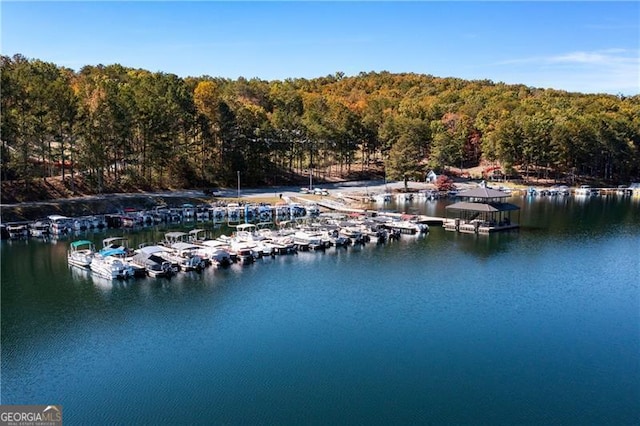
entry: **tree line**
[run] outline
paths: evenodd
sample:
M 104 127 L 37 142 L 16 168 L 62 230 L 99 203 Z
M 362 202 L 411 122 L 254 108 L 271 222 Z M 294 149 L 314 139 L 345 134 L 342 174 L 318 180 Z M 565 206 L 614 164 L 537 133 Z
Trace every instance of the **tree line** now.
M 504 172 L 567 179 L 594 178 L 609 181 L 626 182 L 640 177 L 640 96 L 627 97 L 602 94 L 584 94 L 499 83 L 405 73 L 373 72 L 347 77 L 342 73 L 314 79 L 299 78 L 273 81 L 239 78 L 235 80 L 207 76 L 182 78 L 172 74 L 112 65 L 85 66 L 77 72 L 55 64 L 18 55 L 1 57 L 1 179 L 29 181 L 62 175 L 73 185 L 74 178 L 81 174 L 99 192 L 133 183 L 151 188 L 164 187 L 233 186 L 239 172 L 245 185 L 287 184 L 295 174 L 325 171 L 330 166 L 340 174 L 382 164 L 388 179 L 422 178 L 429 169 L 440 171 L 449 167 L 473 167 L 482 161 L 498 163 Z

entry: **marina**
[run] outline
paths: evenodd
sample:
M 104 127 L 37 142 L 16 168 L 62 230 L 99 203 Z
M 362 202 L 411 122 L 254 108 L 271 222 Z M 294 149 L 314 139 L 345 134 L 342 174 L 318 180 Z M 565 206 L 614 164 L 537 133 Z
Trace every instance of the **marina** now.
M 331 247 L 342 248 L 370 243 L 382 244 L 400 239 L 402 235 L 416 236 L 427 235 L 433 225 L 452 232 L 485 235 L 501 231 L 512 231 L 520 229 L 520 206 L 504 200 L 563 199 L 571 194 L 561 190 L 537 190 L 530 188 L 519 195 L 509 188 L 491 188 L 482 182 L 479 186 L 462 191 L 443 193 L 420 191 L 416 193 L 381 194 L 368 199 L 368 207 L 348 202 L 353 196 L 330 197 L 328 192 L 319 192 L 320 198 L 308 199 L 303 196 L 287 197 L 275 205 L 251 202 L 204 205 L 186 203 L 176 207 L 159 206 L 150 210 L 138 211 L 128 208 L 122 213 L 74 218 L 61 215 L 52 215 L 32 223 L 15 223 L 5 226 L 9 239 L 35 238 L 45 240 L 66 237 L 81 237 L 87 233 L 113 229 L 136 231 L 148 227 L 165 226 L 169 228 L 158 241 L 140 243 L 137 248 L 129 247 L 129 238 L 121 235 L 102 238 L 102 248 L 97 252 L 95 247 L 99 242 L 81 238 L 69 242 L 67 261 L 70 266 L 82 268 L 106 279 L 126 280 L 144 276 L 166 278 L 181 272 L 200 271 L 212 265 L 216 268 L 228 267 L 234 263 L 249 264 L 262 258 L 308 251 L 323 251 Z M 634 195 L 626 189 L 614 193 L 596 190 L 583 184 L 573 195 L 577 201 L 595 197 L 626 197 Z M 435 204 L 443 206 L 437 213 L 416 210 Z M 182 230 L 170 230 L 173 225 L 181 226 Z
M 212 228 L 212 223 L 168 223 L 130 228 L 97 229 L 45 239 L 28 238 L 2 241 L 2 337 L 3 403 L 18 404 L 28 398 L 62 404 L 69 424 L 122 423 L 195 423 L 240 424 L 345 423 L 352 419 L 369 424 L 412 423 L 498 423 L 631 424 L 638 416 L 638 371 L 637 248 L 640 243 L 640 200 L 628 197 L 511 197 L 504 201 L 519 206 L 520 231 L 484 235 L 450 232 L 439 226 L 431 226 L 428 233 L 401 236 L 378 245 L 377 241 L 255 258 L 251 263 L 231 262 L 226 266 L 176 272 L 168 276 L 110 279 L 67 263 L 66 252 L 73 241 L 86 240 L 101 248 L 105 239 L 123 237 L 134 250 L 144 243 L 156 245 L 171 231 L 196 236 L 202 246 L 222 247 L 221 234 L 231 238 L 238 228 Z M 389 201 L 384 209 L 443 218 L 452 200 L 441 199 L 433 201 Z M 253 234 L 277 235 L 277 230 L 256 224 Z M 58 377 L 64 377 L 65 391 L 61 395 Z M 296 220 L 282 226 L 293 231 Z M 110 240 L 118 249 L 124 243 Z
M 508 4 L 465 2 L 157 2 L 6 2 L 2 6 L 0 216 L 0 426 L 105 425 L 369 426 L 422 425 L 640 426 L 640 99 L 638 45 L 640 2 L 513 2 Z
M 7 222 L 0 224 L 1 239 L 20 239 L 28 237 L 44 239 L 80 234 L 85 231 L 113 229 L 132 229 L 163 224 L 193 224 L 194 228 L 205 224 L 212 229 L 249 223 L 281 223 L 306 217 L 316 217 L 321 213 L 335 212 L 353 217 L 373 217 L 381 215 L 399 223 L 408 218 L 419 225 L 440 226 L 447 230 L 456 232 L 486 234 L 501 231 L 509 231 L 519 228 L 516 210 L 506 204 L 495 203 L 471 204 L 460 191 L 437 192 L 432 189 L 422 189 L 416 192 L 384 192 L 372 193 L 367 190 L 366 195 L 356 192 L 343 194 L 338 191 L 320 191 L 321 196 L 309 198 L 309 191 L 302 191 L 275 204 L 253 203 L 248 199 L 240 204 L 236 202 L 203 204 L 186 203 L 177 206 L 159 205 L 149 210 L 138 210 L 127 208 L 117 213 L 92 214 L 80 217 L 69 217 L 57 214 L 33 221 Z M 489 189 L 500 191 L 502 196 L 561 199 L 569 196 L 578 199 L 605 197 L 640 198 L 640 184 L 635 183 L 628 186 L 622 185 L 615 188 L 569 188 L 565 186 L 542 188 L 530 187 L 526 189 L 517 189 L 501 186 Z M 415 203 L 433 203 L 439 200 L 450 200 L 453 205 L 436 215 L 415 210 Z M 413 232 L 411 224 L 398 232 Z M 487 187 L 483 180 L 477 188 Z M 411 207 L 414 211 L 407 213 L 407 207 Z M 388 209 L 392 204 L 396 209 Z

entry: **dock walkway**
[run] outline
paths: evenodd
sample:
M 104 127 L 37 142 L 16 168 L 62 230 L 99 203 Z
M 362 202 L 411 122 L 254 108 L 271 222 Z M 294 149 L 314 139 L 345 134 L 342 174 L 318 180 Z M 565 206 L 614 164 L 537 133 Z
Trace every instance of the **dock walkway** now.
M 514 223 L 501 225 L 478 221 L 466 222 L 450 218 L 421 215 L 412 215 L 418 223 L 437 226 L 443 226 L 445 230 L 464 233 L 487 234 L 500 231 L 518 229 L 519 225 Z M 341 203 L 329 200 L 322 200 L 314 202 L 323 208 L 344 213 L 369 214 L 374 211 L 357 208 L 347 206 Z M 407 214 L 386 212 L 383 215 L 395 218 L 400 219 Z
M 356 208 L 347 206 L 341 203 L 329 200 L 322 200 L 320 201 L 315 201 L 315 203 L 324 208 L 335 211 L 346 213 L 353 213 L 366 215 L 378 211 Z M 416 218 L 416 222 L 429 225 L 437 225 L 442 226 L 446 219 L 447 218 L 440 217 L 421 215 L 410 215 Z M 395 218 L 400 219 L 404 216 L 408 216 L 406 214 L 389 212 L 385 212 L 383 215 Z

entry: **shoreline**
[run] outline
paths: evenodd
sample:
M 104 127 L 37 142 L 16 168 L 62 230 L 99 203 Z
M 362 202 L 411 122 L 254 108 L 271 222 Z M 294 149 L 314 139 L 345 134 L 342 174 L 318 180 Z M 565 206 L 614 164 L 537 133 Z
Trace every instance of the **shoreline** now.
M 115 193 L 92 195 L 36 201 L 0 204 L 0 223 L 4 224 L 20 222 L 28 222 L 42 219 L 49 215 L 58 214 L 71 217 L 76 216 L 99 215 L 115 213 L 130 208 L 141 210 L 151 209 L 159 205 L 180 205 L 184 203 L 201 204 L 211 204 L 218 201 L 237 202 L 241 201 L 277 203 L 281 198 L 324 197 L 301 194 L 299 186 L 279 186 L 264 188 L 240 188 L 239 194 L 237 188 L 227 188 L 219 190 L 216 196 L 207 195 L 201 190 L 186 190 L 147 192 Z M 377 180 L 373 181 L 345 181 L 330 183 L 318 183 L 315 187 L 327 190 L 330 198 L 342 198 L 343 193 L 348 198 L 392 192 L 404 192 L 404 181 L 393 181 Z M 490 182 L 486 184 L 495 187 L 505 186 L 515 191 L 525 191 L 527 187 L 546 188 L 552 185 L 525 186 L 506 182 Z M 406 184 L 410 193 L 422 190 L 435 190 L 435 186 L 431 183 L 411 181 Z M 456 190 L 464 190 L 477 187 L 482 180 L 455 181 Z
M 204 204 L 227 200 L 231 201 L 245 201 L 252 202 L 258 199 L 272 199 L 274 204 L 280 200 L 280 196 L 292 198 L 301 196 L 300 186 L 280 186 L 265 188 L 241 188 L 238 199 L 238 190 L 234 188 L 221 189 L 216 197 L 206 195 L 200 190 L 188 190 L 103 194 L 27 202 L 0 204 L 1 223 L 24 222 L 42 219 L 51 214 L 57 214 L 68 216 L 97 215 L 115 213 L 126 208 L 145 209 L 153 208 L 158 205 L 179 205 L 185 203 Z M 332 183 L 318 183 L 315 187 L 326 189 L 331 196 L 346 194 L 350 195 L 382 193 L 386 191 L 393 192 L 404 189 L 404 182 L 386 182 L 382 180 L 375 181 L 347 181 Z M 416 191 L 423 189 L 434 189 L 434 185 L 421 182 L 409 182 L 407 187 L 411 190 Z M 476 182 L 456 184 L 459 188 L 474 187 Z

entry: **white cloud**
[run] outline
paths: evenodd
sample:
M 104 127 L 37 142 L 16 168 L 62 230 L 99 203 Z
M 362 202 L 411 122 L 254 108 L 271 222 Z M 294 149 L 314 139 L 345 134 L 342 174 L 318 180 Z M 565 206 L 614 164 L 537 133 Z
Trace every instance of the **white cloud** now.
M 640 93 L 640 52 L 635 50 L 612 48 L 602 50 L 569 52 L 556 55 L 517 58 L 501 61 L 492 66 L 502 69 L 500 73 L 511 75 L 507 80 L 516 81 L 538 87 L 551 87 L 559 89 L 589 93 L 622 93 L 626 95 L 634 95 Z
M 542 58 L 543 62 L 551 63 L 580 64 L 609 65 L 617 63 L 638 63 L 637 51 L 635 56 L 626 56 L 626 51 L 623 49 L 608 49 L 608 50 L 589 52 L 580 51 L 568 53 L 563 55 L 553 56 L 546 58 Z

